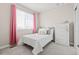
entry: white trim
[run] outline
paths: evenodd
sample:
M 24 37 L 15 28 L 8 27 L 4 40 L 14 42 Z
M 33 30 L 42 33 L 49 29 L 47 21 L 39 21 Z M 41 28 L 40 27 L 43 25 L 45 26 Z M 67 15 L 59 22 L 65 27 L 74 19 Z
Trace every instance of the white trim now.
M 8 45 L 0 46 L 0 49 L 4 49 L 5 48 L 10 47 L 9 43 Z

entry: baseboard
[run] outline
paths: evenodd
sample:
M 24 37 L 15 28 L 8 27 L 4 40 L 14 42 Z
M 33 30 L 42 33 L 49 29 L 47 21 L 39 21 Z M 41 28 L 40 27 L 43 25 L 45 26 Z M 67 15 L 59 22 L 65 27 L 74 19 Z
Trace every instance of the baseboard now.
M 4 49 L 5 48 L 10 47 L 9 43 L 8 45 L 0 46 L 0 49 Z
M 55 45 L 56 44 L 67 47 L 72 47 L 69 45 L 62 44 L 60 43 L 56 43 L 55 41 Z

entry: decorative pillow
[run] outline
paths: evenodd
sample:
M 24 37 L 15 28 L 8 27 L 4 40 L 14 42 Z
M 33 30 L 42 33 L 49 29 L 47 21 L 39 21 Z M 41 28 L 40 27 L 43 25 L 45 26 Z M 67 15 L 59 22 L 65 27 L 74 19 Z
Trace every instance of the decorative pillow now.
M 53 34 L 54 30 L 52 27 L 50 30 L 50 34 L 54 35 Z
M 48 32 L 48 34 L 53 34 L 54 30 L 54 28 L 50 28 Z
M 40 28 L 38 32 L 38 34 L 45 35 L 47 34 L 48 30 L 49 29 L 41 28 Z

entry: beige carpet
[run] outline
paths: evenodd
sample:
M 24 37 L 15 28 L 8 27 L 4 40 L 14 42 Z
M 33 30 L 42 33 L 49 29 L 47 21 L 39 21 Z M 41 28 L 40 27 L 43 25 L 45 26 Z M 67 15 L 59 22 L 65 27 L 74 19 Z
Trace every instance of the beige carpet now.
M 43 52 L 39 53 L 39 55 L 75 55 L 76 53 L 75 48 L 71 47 L 67 47 L 57 44 L 56 44 L 52 42 L 45 47 Z M 26 45 L 22 45 L 24 46 L 17 46 L 13 48 L 7 48 L 0 50 L 0 55 L 33 55 L 31 51 L 32 51 L 33 48 Z

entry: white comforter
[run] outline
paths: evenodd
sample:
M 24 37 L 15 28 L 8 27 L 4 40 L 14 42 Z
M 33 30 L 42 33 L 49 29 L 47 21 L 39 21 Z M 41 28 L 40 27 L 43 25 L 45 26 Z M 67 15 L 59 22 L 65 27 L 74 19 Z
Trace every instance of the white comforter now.
M 20 42 L 22 42 L 29 45 L 33 47 L 32 53 L 35 54 L 37 54 L 41 52 L 42 50 L 43 52 L 43 47 L 47 44 L 52 40 L 53 40 L 53 35 L 45 35 L 33 34 L 28 34 L 30 35 L 25 35 L 22 37 L 22 41 Z

